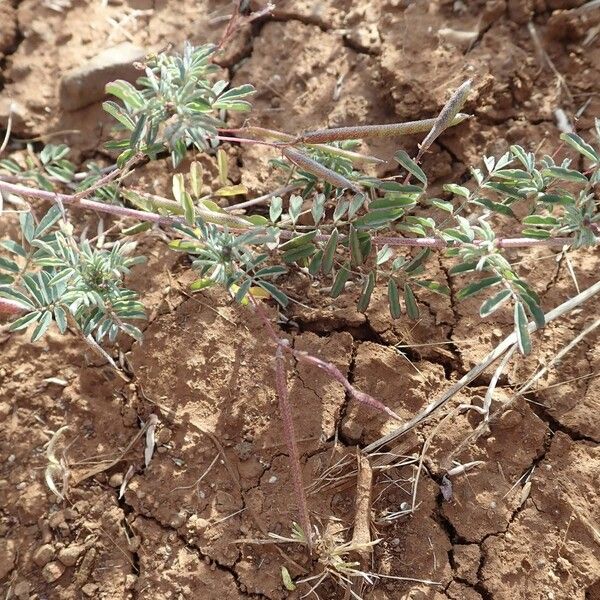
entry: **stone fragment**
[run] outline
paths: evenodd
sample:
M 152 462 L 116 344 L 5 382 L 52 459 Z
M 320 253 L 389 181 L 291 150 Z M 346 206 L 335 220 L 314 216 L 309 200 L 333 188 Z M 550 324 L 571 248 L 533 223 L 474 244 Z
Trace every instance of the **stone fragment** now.
M 62 564 L 68 567 L 74 566 L 81 555 L 86 548 L 82 545 L 73 544 L 60 550 L 58 554 L 58 558 Z
M 65 570 L 65 566 L 58 561 L 52 561 L 45 566 L 42 571 L 42 575 L 48 583 L 52 583 L 58 580 L 63 574 Z
M 49 544 L 44 544 L 35 551 L 33 555 L 33 561 L 38 567 L 43 567 L 47 564 L 54 558 L 55 554 L 55 550 L 53 546 Z
M 14 590 L 14 595 L 20 600 L 25 600 L 29 599 L 31 590 L 31 584 L 27 581 L 20 581 L 15 585 Z
M 14 540 L 4 539 L 0 539 L 0 581 L 11 572 L 14 566 L 16 557 L 16 549 Z
M 143 60 L 145 56 L 144 50 L 130 43 L 126 42 L 108 49 L 102 52 L 83 66 L 70 70 L 62 76 L 59 89 L 60 105 L 65 111 L 74 111 L 94 103 L 104 98 L 106 84 L 117 79 L 122 79 L 134 83 L 141 74 L 139 70 L 135 68 L 134 63 Z

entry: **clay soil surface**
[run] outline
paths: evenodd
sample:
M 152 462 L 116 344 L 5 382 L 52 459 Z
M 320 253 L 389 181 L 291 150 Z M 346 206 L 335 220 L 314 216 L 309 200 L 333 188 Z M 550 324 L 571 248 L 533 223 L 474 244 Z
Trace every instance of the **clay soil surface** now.
M 76 338 L 52 332 L 35 345 L 24 335 L 1 334 L 0 349 L 0 597 L 26 599 L 297 599 L 310 590 L 306 583 L 288 592 L 280 574 L 284 564 L 295 579 L 318 572 L 298 546 L 261 544 L 271 532 L 288 537 L 297 513 L 273 386 L 273 346 L 253 314 L 217 292 L 191 296 L 185 291 L 192 279 L 187 258 L 171 253 L 156 234 L 140 244 L 150 262 L 134 271 L 130 284 L 145 295 L 149 316 L 143 342 L 109 349 L 132 376 L 126 383 Z M 544 154 L 561 153 L 554 111 L 563 108 L 583 137 L 592 136 L 594 116 L 600 116 L 600 10 L 579 10 L 580 0 L 300 0 L 278 1 L 273 15 L 240 30 L 218 62 L 236 84 L 252 82 L 258 90 L 251 119 L 256 124 L 294 132 L 325 126 L 407 120 L 435 116 L 451 90 L 469 76 L 475 82 L 466 108 L 475 118 L 443 136 L 422 165 L 434 184 L 460 180 L 483 153 L 498 155 L 515 143 Z M 427 599 L 482 600 L 600 599 L 600 342 L 597 331 L 586 338 L 524 398 L 512 399 L 512 391 L 600 314 L 598 298 L 536 335 L 533 357 L 512 359 L 500 380 L 489 430 L 473 442 L 465 441 L 482 420 L 475 411 L 450 417 L 436 430 L 443 414 L 403 438 L 396 451 L 404 466 L 375 473 L 371 534 L 381 540 L 368 559 L 368 570 L 404 579 L 381 579 L 354 591 L 367 600 Z M 70 1 L 0 0 L 0 107 L 16 101 L 15 137 L 25 139 L 62 131 L 48 141 L 70 143 L 76 161 L 111 159 L 101 149 L 110 124 L 97 102 L 70 113 L 62 108 L 57 85 L 64 73 L 125 40 L 150 51 L 220 38 L 231 4 L 209 0 L 74 0 Z M 476 302 L 459 304 L 423 293 L 420 321 L 390 320 L 384 293 L 376 294 L 366 315 L 356 311 L 353 295 L 332 299 L 292 278 L 290 285 L 305 306 L 289 309 L 283 334 L 296 346 L 334 362 L 354 383 L 409 419 L 483 358 L 511 329 L 511 314 L 480 321 Z M 356 479 L 346 474 L 356 465 L 356 451 L 393 429 L 395 424 L 349 401 L 339 385 L 305 365 L 290 368 L 290 391 L 311 512 L 321 531 L 348 541 L 354 524 Z M 548 311 L 598 280 L 599 253 L 583 250 L 566 258 L 553 250 L 514 254 Z M 268 151 L 228 147 L 233 176 L 257 196 L 273 186 Z M 60 502 L 44 482 L 48 441 L 65 425 L 54 452 L 68 464 L 71 476 L 67 500 Z M 156 453 L 145 469 L 141 440 L 109 469 L 104 466 L 124 452 L 152 414 L 158 418 Z M 412 504 L 414 457 L 432 434 L 412 515 L 390 521 L 386 516 Z M 487 372 L 453 398 L 444 415 L 463 403 L 480 405 L 493 372 Z M 148 190 L 169 193 L 167 162 L 152 167 L 137 182 Z M 452 461 L 483 461 L 477 468 L 451 479 L 452 495 L 443 478 Z M 401 145 L 412 154 L 418 138 L 370 145 L 367 150 L 387 157 Z M 315 591 L 322 600 L 348 598 L 330 578 Z M 17 217 L 7 212 L 0 220 L 1 238 L 16 231 Z M 533 42 L 528 23 L 532 23 L 552 68 Z M 98 218 L 88 214 L 77 221 L 94 231 Z M 213 158 L 203 158 L 207 175 L 217 176 Z M 128 469 L 134 472 L 121 498 L 118 490 Z M 442 259 L 436 276 L 444 282 L 448 266 Z M 339 461 L 348 469 L 327 470 Z

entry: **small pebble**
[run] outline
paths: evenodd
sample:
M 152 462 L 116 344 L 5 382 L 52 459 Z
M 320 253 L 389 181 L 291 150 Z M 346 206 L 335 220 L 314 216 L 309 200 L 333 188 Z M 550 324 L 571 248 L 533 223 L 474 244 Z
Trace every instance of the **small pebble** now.
M 37 566 L 42 567 L 46 565 L 54 558 L 55 554 L 55 550 L 53 546 L 49 544 L 44 544 L 35 551 L 33 555 L 33 561 Z
M 65 566 L 58 561 L 54 561 L 49 563 L 44 567 L 42 571 L 42 575 L 47 582 L 50 583 L 57 581 L 63 574 L 65 570 Z
M 68 567 L 75 565 L 78 559 L 86 548 L 82 545 L 78 545 L 74 544 L 60 550 L 58 554 L 58 558 L 62 564 Z

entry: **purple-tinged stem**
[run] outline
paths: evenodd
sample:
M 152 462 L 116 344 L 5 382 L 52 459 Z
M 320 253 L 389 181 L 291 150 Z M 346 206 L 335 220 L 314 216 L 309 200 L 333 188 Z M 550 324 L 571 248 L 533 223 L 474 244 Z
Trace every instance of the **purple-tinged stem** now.
M 5 191 L 17 195 L 35 198 L 55 203 L 59 201 L 66 205 L 71 205 L 76 208 L 81 208 L 126 218 L 131 218 L 137 221 L 144 221 L 166 226 L 171 226 L 185 221 L 180 217 L 163 216 L 150 212 L 84 199 L 79 196 L 47 191 L 16 184 L 0 179 L 0 191 Z M 424 247 L 433 248 L 460 247 L 461 243 L 449 245 L 443 239 L 430 237 L 424 238 L 411 238 L 384 236 L 376 236 L 372 241 L 375 246 L 379 247 L 387 245 L 394 247 Z M 566 237 L 544 239 L 526 238 L 498 238 L 494 241 L 496 246 L 502 248 L 537 247 L 562 247 L 573 243 L 573 239 Z M 289 240 L 295 236 L 294 232 L 281 230 L 281 239 Z M 326 242 L 331 236 L 321 234 L 314 237 L 315 241 Z M 600 244 L 600 236 L 596 236 L 596 244 Z M 474 246 L 484 242 L 474 241 Z
M 261 319 L 269 335 L 278 347 L 282 347 L 291 354 L 299 361 L 316 367 L 322 370 L 330 377 L 342 385 L 351 398 L 376 410 L 384 413 L 397 420 L 402 420 L 395 412 L 378 400 L 366 393 L 356 389 L 341 372 L 335 365 L 318 358 L 303 351 L 296 350 L 282 340 L 277 334 L 271 322 L 257 300 L 250 298 L 257 314 Z
M 286 341 L 282 340 L 278 345 L 275 358 L 275 383 L 278 396 L 280 413 L 283 425 L 285 442 L 288 450 L 294 487 L 297 497 L 300 521 L 309 548 L 312 544 L 312 531 L 302 475 L 299 450 L 296 441 L 295 430 L 291 408 L 289 401 L 285 361 L 283 350 Z

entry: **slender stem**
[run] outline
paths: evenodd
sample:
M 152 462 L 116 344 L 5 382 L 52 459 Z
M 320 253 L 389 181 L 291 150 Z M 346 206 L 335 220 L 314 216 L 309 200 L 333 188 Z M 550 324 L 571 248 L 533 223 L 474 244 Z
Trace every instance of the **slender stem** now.
M 296 493 L 301 525 L 309 547 L 312 545 L 312 530 L 302 475 L 300 457 L 295 434 L 295 430 L 291 408 L 289 401 L 286 371 L 284 354 L 282 349 L 286 340 L 282 340 L 278 345 L 275 358 L 275 380 L 279 403 L 279 408 L 283 425 L 285 441 L 289 455 L 294 488 Z
M 72 205 L 77 208 L 81 208 L 122 217 L 169 226 L 186 222 L 181 217 L 163 216 L 150 212 L 94 201 L 79 197 L 75 194 L 65 194 L 37 189 L 0 180 L 0 191 L 4 191 L 21 196 L 26 196 L 56 203 L 61 202 L 65 205 Z M 419 247 L 434 248 L 461 247 L 460 243 L 447 244 L 444 240 L 432 237 L 422 238 L 413 238 L 378 236 L 373 238 L 373 244 L 378 247 L 386 245 L 394 247 Z M 573 243 L 573 239 L 567 237 L 543 239 L 525 238 L 496 238 L 495 246 L 502 248 L 537 247 L 560 247 L 567 246 Z M 289 240 L 296 236 L 294 232 L 282 230 L 281 239 Z M 325 234 L 321 234 L 314 237 L 316 241 L 327 242 L 331 236 Z M 600 244 L 600 236 L 596 236 L 594 244 Z M 210 221 L 207 210 L 204 219 Z M 472 243 L 478 245 L 484 243 L 476 241 Z M 214 213 L 216 218 L 221 213 Z M 249 224 L 248 229 L 253 228 Z

